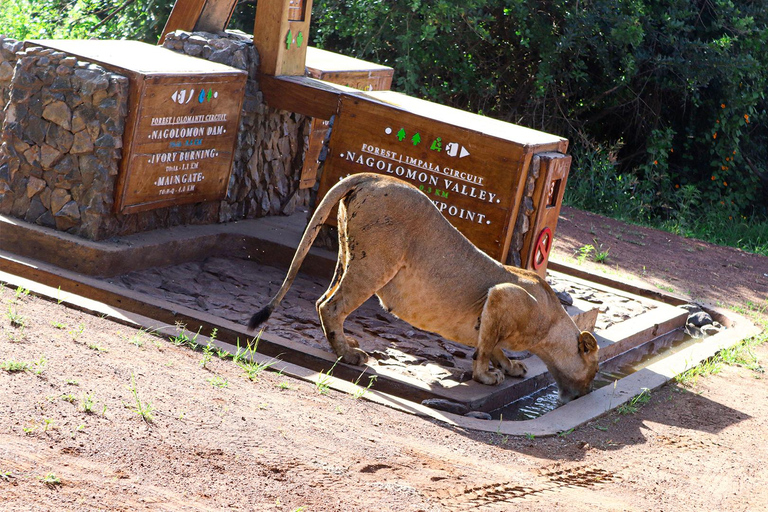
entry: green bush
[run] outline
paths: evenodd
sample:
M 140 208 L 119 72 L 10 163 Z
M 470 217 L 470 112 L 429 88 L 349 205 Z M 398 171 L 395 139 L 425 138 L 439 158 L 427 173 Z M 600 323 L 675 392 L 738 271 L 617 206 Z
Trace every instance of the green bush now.
M 174 0 L 19 0 L 7 1 L 3 0 L 0 6 L 0 32 L 7 36 L 20 40 L 31 39 L 70 38 L 133 39 L 156 43 L 174 4 Z
M 575 146 L 574 179 L 580 181 L 583 169 L 593 167 L 597 148 L 620 147 L 610 168 L 614 176 L 589 176 L 589 180 L 613 180 L 620 196 L 635 196 L 633 207 L 661 223 L 678 218 L 681 200 L 690 211 L 725 211 L 748 217 L 765 217 L 768 203 L 768 140 L 765 91 L 768 80 L 768 9 L 753 0 L 597 0 L 578 2 L 563 0 L 437 0 L 429 3 L 418 0 L 316 0 L 314 12 L 314 42 L 323 47 L 393 66 L 396 70 L 395 87 L 403 92 L 569 137 Z M 597 196 L 615 194 L 606 190 Z

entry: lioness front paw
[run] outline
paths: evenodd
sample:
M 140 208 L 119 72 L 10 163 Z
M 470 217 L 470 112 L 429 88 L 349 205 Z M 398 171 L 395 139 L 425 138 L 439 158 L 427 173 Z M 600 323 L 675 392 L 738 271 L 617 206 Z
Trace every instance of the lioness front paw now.
M 497 385 L 504 381 L 504 376 L 503 372 L 499 370 L 494 368 L 495 369 L 485 370 L 487 371 L 477 370 L 473 372 L 473 380 L 486 385 Z
M 525 364 L 519 361 L 513 360 L 508 361 L 510 364 L 508 368 L 505 368 L 505 373 L 510 376 L 518 378 L 524 376 L 527 372 L 527 368 Z
M 354 347 L 350 347 L 345 353 L 342 358 L 342 361 L 348 364 L 357 366 L 362 365 L 366 363 L 369 357 L 367 353 L 360 349 Z

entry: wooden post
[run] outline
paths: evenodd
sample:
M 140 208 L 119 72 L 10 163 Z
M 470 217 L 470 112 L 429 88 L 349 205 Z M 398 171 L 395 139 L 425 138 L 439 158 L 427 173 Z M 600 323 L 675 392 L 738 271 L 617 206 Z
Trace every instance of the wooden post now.
M 307 45 L 309 41 L 309 28 L 311 16 L 312 0 L 258 0 L 254 29 L 254 44 L 261 58 L 260 73 L 275 76 L 285 75 L 300 76 L 305 75 L 305 65 Z
M 541 172 L 536 184 L 533 196 L 535 213 L 521 253 L 523 267 L 537 272 L 541 277 L 545 277 L 548 257 L 552 249 L 553 240 L 556 229 L 572 158 L 567 155 L 552 152 L 538 154 L 533 158 L 541 158 Z
M 173 8 L 158 43 L 161 44 L 167 34 L 176 30 L 216 32 L 224 31 L 228 25 L 238 0 L 176 0 Z

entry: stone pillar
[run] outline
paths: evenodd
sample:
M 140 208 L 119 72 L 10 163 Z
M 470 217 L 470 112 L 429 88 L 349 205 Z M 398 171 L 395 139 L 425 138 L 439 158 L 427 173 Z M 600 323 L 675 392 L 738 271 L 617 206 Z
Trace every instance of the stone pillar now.
M 98 66 L 82 62 L 55 50 L 32 47 L 23 52 L 18 50 L 2 127 L 2 145 L 0 149 L 0 213 L 93 239 L 104 238 L 112 233 L 111 215 L 114 185 L 121 153 L 124 119 L 127 111 L 128 79 Z

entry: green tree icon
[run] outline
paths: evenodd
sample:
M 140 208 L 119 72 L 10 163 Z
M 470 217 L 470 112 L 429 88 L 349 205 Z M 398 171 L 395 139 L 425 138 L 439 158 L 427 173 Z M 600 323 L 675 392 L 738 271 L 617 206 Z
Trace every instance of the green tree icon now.
M 418 145 L 421 141 L 421 138 L 419 133 L 417 133 L 412 137 L 412 141 L 414 146 Z
M 406 136 L 406 133 L 403 127 L 398 131 L 397 136 L 397 138 L 402 142 Z

